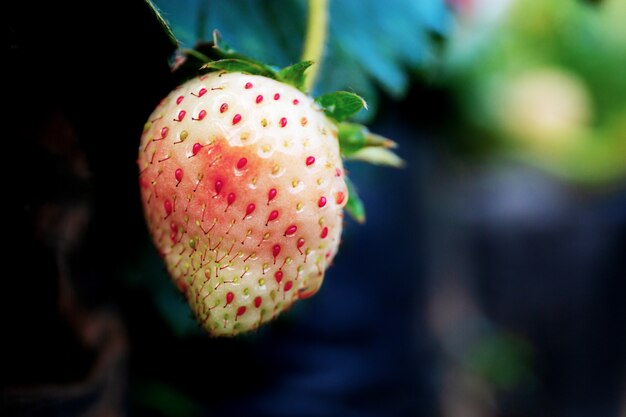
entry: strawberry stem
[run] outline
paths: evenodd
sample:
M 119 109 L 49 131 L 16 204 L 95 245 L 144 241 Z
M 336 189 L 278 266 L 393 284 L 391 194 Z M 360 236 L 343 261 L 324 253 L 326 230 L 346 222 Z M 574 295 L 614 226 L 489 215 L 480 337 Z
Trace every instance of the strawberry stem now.
M 313 88 L 322 59 L 327 35 L 328 17 L 328 0 L 308 0 L 308 13 L 307 26 L 304 46 L 301 61 L 312 61 L 315 63 L 309 68 L 305 83 L 305 91 L 309 91 Z

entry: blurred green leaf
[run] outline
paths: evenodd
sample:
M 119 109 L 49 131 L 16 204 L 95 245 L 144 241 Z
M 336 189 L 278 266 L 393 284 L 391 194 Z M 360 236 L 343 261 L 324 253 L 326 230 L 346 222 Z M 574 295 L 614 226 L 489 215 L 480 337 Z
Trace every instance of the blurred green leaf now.
M 532 350 L 528 342 L 517 336 L 503 332 L 499 332 L 479 339 L 469 351 L 466 358 L 466 363 L 470 369 L 484 377 L 498 389 L 511 390 L 533 379 L 532 365 Z
M 179 47 L 179 42 L 168 23 L 163 17 L 160 11 L 154 3 L 153 1 L 149 0 L 144 0 L 149 7 L 151 11 L 161 26 L 166 33 L 170 41 L 175 47 Z
M 459 130 L 455 136 L 471 139 L 484 157 L 503 156 L 524 161 L 573 183 L 596 187 L 623 181 L 626 177 L 626 165 L 624 158 L 626 150 L 626 34 L 626 3 L 622 0 L 605 0 L 593 6 L 581 1 L 557 0 L 526 0 L 510 3 L 510 7 L 498 15 L 484 9 L 482 15 L 479 9 L 459 20 L 459 31 L 450 37 L 444 66 L 446 75 L 443 80 L 459 104 L 460 120 L 450 125 Z
M 388 94 L 398 97 L 405 93 L 412 73 L 417 69 L 428 68 L 437 58 L 429 34 L 433 32 L 444 34 L 449 26 L 450 17 L 445 0 L 418 1 L 410 0 L 394 0 L 393 5 L 377 0 L 361 0 L 357 1 L 329 1 L 330 11 L 329 39 L 314 94 L 342 90 L 356 91 L 363 96 L 374 111 L 360 114 L 361 118 L 372 117 L 378 102 L 377 95 L 380 86 Z M 238 51 L 255 59 L 281 67 L 300 60 L 304 37 L 307 9 L 305 0 L 274 1 L 270 0 L 236 0 L 228 2 L 213 0 L 156 0 L 177 37 L 186 48 L 194 47 L 198 41 L 207 39 L 212 30 L 218 29 Z

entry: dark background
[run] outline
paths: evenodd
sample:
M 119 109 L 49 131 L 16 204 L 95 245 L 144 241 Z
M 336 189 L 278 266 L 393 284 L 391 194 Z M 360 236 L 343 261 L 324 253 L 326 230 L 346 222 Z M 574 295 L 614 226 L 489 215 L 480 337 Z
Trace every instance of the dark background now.
M 196 329 L 181 331 L 163 312 L 162 293 L 149 288 L 169 285 L 144 227 L 137 184 L 136 152 L 143 123 L 159 99 L 176 84 L 167 64 L 174 49 L 141 1 L 109 1 L 97 10 L 90 2 L 24 3 L 3 6 L 4 115 L 5 241 L 2 305 L 1 408 L 3 415 L 314 416 L 618 416 L 624 414 L 626 363 L 626 192 L 622 186 L 594 192 L 564 183 L 537 169 L 511 162 L 471 165 L 449 152 L 438 128 L 456 111 L 447 91 L 415 81 L 402 100 L 383 95 L 371 130 L 396 139 L 408 167 L 402 171 L 351 164 L 347 166 L 366 204 L 368 221 L 363 227 L 348 220 L 340 253 L 329 272 L 322 291 L 257 333 L 234 339 L 211 339 Z M 176 307 L 189 316 L 180 299 Z

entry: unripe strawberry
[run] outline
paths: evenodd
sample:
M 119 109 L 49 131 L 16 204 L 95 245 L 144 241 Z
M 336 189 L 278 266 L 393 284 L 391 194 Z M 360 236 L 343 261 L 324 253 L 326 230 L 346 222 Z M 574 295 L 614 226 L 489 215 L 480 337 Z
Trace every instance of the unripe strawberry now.
M 153 112 L 142 135 L 138 161 L 143 204 L 149 230 L 173 280 L 186 297 L 199 322 L 213 335 L 233 335 L 253 329 L 284 311 L 297 299 L 311 296 L 319 289 L 326 269 L 337 252 L 342 228 L 343 211 L 348 195 L 337 137 L 337 127 L 311 98 L 289 85 L 266 77 L 235 72 L 212 72 L 188 81 L 168 95 Z

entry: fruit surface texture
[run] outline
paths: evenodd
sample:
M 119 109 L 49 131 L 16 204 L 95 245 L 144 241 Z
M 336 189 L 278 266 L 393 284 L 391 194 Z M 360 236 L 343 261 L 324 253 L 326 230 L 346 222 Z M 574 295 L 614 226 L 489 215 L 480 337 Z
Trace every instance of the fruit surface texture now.
M 198 321 L 213 336 L 230 336 L 254 329 L 277 316 L 299 299 L 311 296 L 320 288 L 326 270 L 338 249 L 342 229 L 343 211 L 348 195 L 337 137 L 337 128 L 312 99 L 295 88 L 266 77 L 233 72 L 212 72 L 192 79 L 171 92 L 155 109 L 144 128 L 138 156 L 141 196 L 149 231 L 172 279 L 186 298 Z

